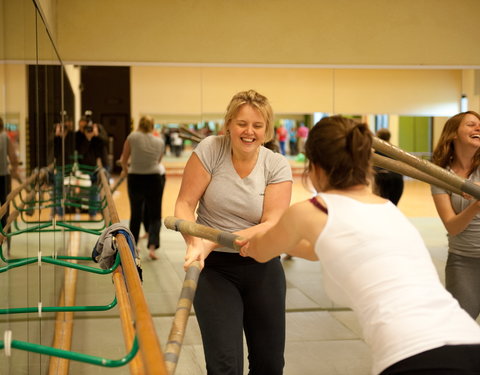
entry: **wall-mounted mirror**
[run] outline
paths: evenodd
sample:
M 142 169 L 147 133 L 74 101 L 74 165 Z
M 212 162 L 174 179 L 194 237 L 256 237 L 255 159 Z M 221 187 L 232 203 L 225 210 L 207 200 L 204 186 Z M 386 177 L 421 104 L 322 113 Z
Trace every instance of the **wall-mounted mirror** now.
M 51 30 L 45 22 L 45 17 L 39 4 L 32 0 L 0 0 L 0 99 L 0 116 L 4 121 L 6 131 L 16 150 L 20 163 L 20 174 L 24 180 L 36 170 L 53 164 L 55 155 L 62 155 L 64 149 L 54 150 L 54 124 L 64 124 L 69 116 L 74 117 L 74 99 L 70 83 L 56 49 Z M 54 306 L 58 304 L 60 285 L 64 270 L 47 264 L 40 265 L 36 263 L 1 271 L 0 284 L 2 288 L 0 295 L 0 309 L 15 309 L 27 307 Z M 52 256 L 61 255 L 65 250 L 65 233 L 57 232 L 46 235 L 32 229 L 40 223 L 51 219 L 51 210 L 38 210 L 43 203 L 41 194 L 35 197 L 34 209 L 22 212 L 17 223 L 9 229 L 23 234 L 11 236 L 10 246 L 2 245 L 2 256 L 9 260 L 14 259 L 37 257 L 41 249 L 43 255 Z M 46 345 L 52 345 L 54 315 L 33 313 L 0 314 L 0 333 L 10 329 L 14 334 L 15 339 Z M 10 357 L 0 357 L 1 374 L 20 373 L 29 374 L 44 373 L 49 363 L 42 356 L 29 352 L 15 350 Z M 19 181 L 12 181 L 12 188 L 18 187 Z M 51 189 L 50 183 L 44 183 L 44 189 Z

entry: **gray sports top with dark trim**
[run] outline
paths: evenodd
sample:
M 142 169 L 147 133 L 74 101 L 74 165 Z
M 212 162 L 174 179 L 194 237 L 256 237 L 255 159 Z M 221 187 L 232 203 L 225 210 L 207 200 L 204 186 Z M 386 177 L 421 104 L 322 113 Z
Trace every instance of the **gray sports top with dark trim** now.
M 447 234 L 449 248 L 449 252 L 460 255 L 472 257 L 480 257 L 480 214 L 477 214 L 466 228 L 460 233 L 454 236 Z M 452 207 L 455 213 L 458 214 L 470 205 L 473 201 L 464 198 L 458 194 L 452 193 L 446 190 L 432 185 L 431 188 L 432 195 L 439 194 L 447 194 L 450 196 Z M 469 176 L 467 180 L 473 182 L 480 182 L 480 170 L 478 169 Z M 450 168 L 447 169 L 452 172 Z
M 263 213 L 263 205 L 265 189 L 270 184 L 278 183 L 286 181 L 292 181 L 292 173 L 290 165 L 285 157 L 264 147 L 260 147 L 257 163 L 251 173 L 243 179 L 238 175 L 232 163 L 230 138 L 225 136 L 209 136 L 200 142 L 194 151 L 211 177 L 211 181 L 200 200 L 197 212 L 197 223 L 228 232 L 234 232 L 251 227 L 259 223 Z M 220 248 L 215 251 L 232 252 L 237 251 L 226 248 Z

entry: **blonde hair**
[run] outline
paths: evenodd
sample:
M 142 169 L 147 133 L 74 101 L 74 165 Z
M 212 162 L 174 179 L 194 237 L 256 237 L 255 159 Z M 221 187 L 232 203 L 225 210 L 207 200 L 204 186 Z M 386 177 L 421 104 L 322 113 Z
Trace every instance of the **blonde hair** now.
M 154 123 L 154 121 L 152 117 L 150 116 L 142 116 L 140 119 L 137 130 L 146 133 L 148 133 L 153 131 Z
M 259 111 L 263 117 L 266 125 L 265 134 L 265 143 L 274 138 L 273 115 L 273 111 L 267 98 L 254 90 L 249 90 L 240 92 L 233 96 L 228 106 L 224 119 L 224 131 L 228 130 L 229 123 L 233 120 L 243 105 L 249 105 Z

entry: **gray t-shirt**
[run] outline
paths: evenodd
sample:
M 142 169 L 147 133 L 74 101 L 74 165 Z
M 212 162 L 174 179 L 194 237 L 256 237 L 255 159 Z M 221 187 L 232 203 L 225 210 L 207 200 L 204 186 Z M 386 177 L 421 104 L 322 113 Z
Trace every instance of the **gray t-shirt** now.
M 200 200 L 197 212 L 197 223 L 228 232 L 234 232 L 251 227 L 259 223 L 263 213 L 263 204 L 266 185 L 288 181 L 292 181 L 292 173 L 290 165 L 285 157 L 264 147 L 260 147 L 258 158 L 255 167 L 247 177 L 241 179 L 232 163 L 230 138 L 223 136 L 209 136 L 200 142 L 194 151 L 197 155 L 205 168 L 211 176 L 211 181 Z M 236 251 L 226 248 L 220 248 L 215 251 L 232 252 Z
M 155 136 L 151 133 L 146 133 L 139 131 L 131 132 L 127 138 L 129 142 L 131 151 L 129 173 L 134 174 L 159 174 L 161 173 L 159 165 L 159 161 L 163 155 L 165 147 L 163 139 Z
M 480 214 L 477 214 L 466 228 L 460 233 L 454 236 L 447 234 L 449 248 L 449 252 L 460 255 L 472 257 L 480 257 Z M 431 188 L 432 195 L 439 194 L 447 194 L 450 196 L 452 207 L 455 213 L 458 214 L 470 205 L 472 201 L 464 198 L 462 196 L 432 185 Z M 480 182 L 480 169 L 478 169 L 469 176 L 467 180 L 473 182 Z M 452 171 L 449 167 L 448 171 Z

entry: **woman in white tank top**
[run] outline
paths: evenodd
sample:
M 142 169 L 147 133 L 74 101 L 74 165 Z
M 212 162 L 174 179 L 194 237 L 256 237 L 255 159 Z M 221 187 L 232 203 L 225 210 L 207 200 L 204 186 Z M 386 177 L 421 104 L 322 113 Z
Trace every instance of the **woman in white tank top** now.
M 322 265 L 326 292 L 335 302 L 347 305 L 356 313 L 363 332 L 363 337 L 372 350 L 372 374 L 400 374 L 472 374 L 480 372 L 480 327 L 460 306 L 441 284 L 426 247 L 418 232 L 408 220 L 391 202 L 373 194 L 369 185 L 372 178 L 371 165 L 372 135 L 367 126 L 339 116 L 321 119 L 310 132 L 306 145 L 309 177 L 319 195 L 309 200 L 291 206 L 273 228 L 242 242 L 241 255 L 252 257 L 259 261 L 266 261 L 284 252 L 311 260 L 319 259 Z

